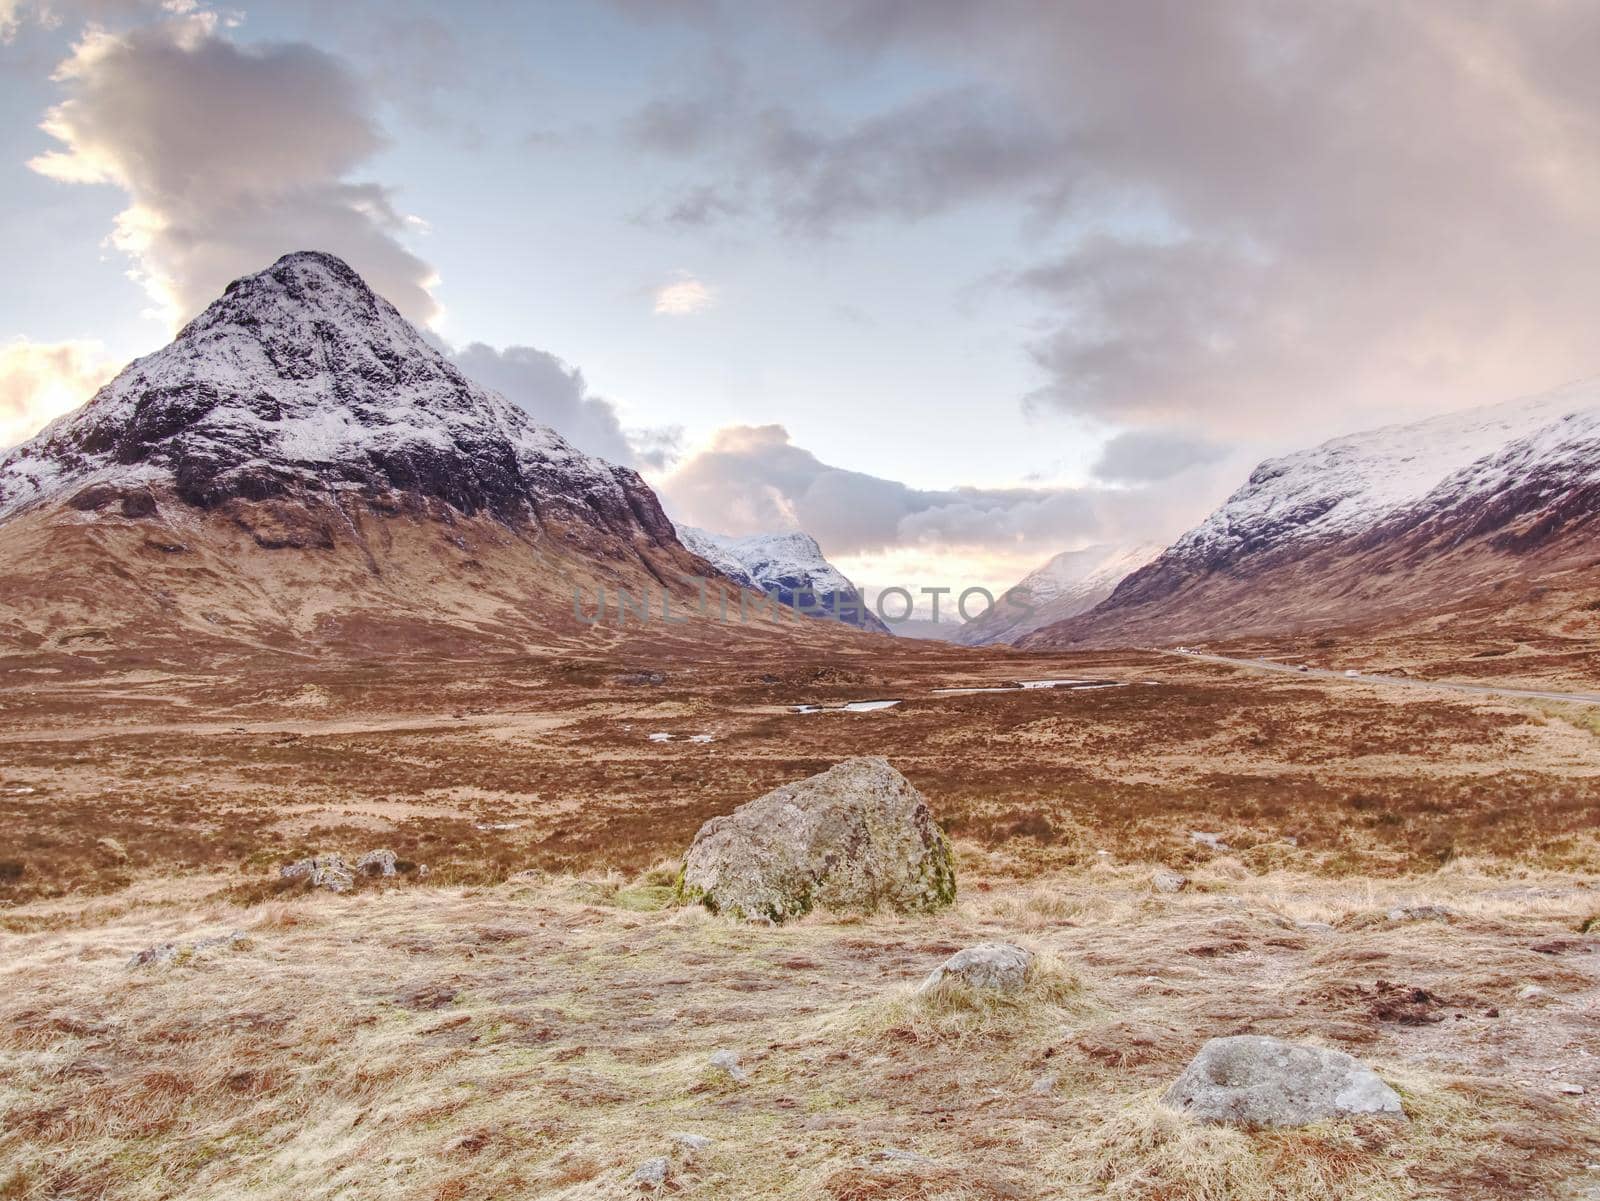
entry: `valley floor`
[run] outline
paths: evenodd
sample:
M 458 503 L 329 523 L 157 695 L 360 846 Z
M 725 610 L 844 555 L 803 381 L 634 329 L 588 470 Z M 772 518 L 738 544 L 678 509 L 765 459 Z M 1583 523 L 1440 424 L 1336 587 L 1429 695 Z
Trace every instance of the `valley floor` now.
M 931 646 L 697 658 L 622 642 L 606 655 L 464 664 L 244 665 L 233 671 L 43 657 L 0 665 L 0 1198 L 637 1197 L 630 1175 L 646 1159 L 669 1157 L 665 1196 L 718 1198 L 930 1199 L 1585 1198 L 1599 1190 L 1600 936 L 1600 723 L 1588 707 L 1282 675 L 1144 653 L 1031 656 Z M 669 903 L 676 861 L 704 819 L 853 754 L 884 754 L 923 791 L 960 852 L 958 905 L 929 919 L 809 917 L 782 929 L 739 924 Z M 1196 1125 L 1159 1107 L 1156 1098 L 1207 1037 L 1247 1031 L 1320 1041 L 1366 1059 L 1400 1090 L 1411 1118 L 1256 1134 Z M 966 1010 L 912 1001 L 909 988 L 954 949 L 982 939 L 1012 940 L 1048 956 L 1044 984 L 1017 1003 Z M 333 897 L 278 878 L 278 866 L 305 853 L 383 848 L 400 855 L 402 876 Z M 1158 863 L 1193 878 L 1177 896 L 1150 887 Z M 718 1049 L 736 1053 L 745 1081 L 709 1065 Z M 1001 687 L 1047 679 L 1103 682 L 1100 688 Z M 136 952 L 169 943 L 171 958 L 130 967 Z M 829 707 L 876 698 L 900 703 L 861 713 Z

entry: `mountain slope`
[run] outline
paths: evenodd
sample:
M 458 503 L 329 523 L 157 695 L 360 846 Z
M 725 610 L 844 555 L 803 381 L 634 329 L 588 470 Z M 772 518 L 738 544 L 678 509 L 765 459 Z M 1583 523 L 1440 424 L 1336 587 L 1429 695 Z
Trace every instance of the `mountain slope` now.
M 1574 608 L 1594 562 L 1600 514 L 1600 383 L 1583 383 L 1536 397 L 1357 434 L 1263 463 L 1220 508 L 1147 566 L 1128 577 L 1092 612 L 1040 630 L 1025 640 L 1027 646 L 1188 641 L 1239 635 L 1340 628 L 1463 610 L 1484 616 L 1527 588 L 1574 590 Z M 1577 631 L 1584 622 L 1544 605 L 1541 611 L 1562 630 Z
M 682 546 L 653 493 L 634 471 L 584 455 L 500 396 L 471 382 L 344 263 L 328 255 L 302 251 L 238 281 L 164 348 L 133 363 L 85 405 L 0 460 L 0 637 L 19 646 L 133 645 L 179 634 L 191 642 L 302 646 L 553 645 L 590 633 L 598 590 L 689 594 L 679 577 L 718 574 Z
M 812 614 L 883 634 L 890 631 L 868 606 L 853 583 L 827 561 L 818 543 L 804 532 L 761 534 L 739 537 L 718 534 L 695 527 L 679 525 L 676 530 L 684 545 L 740 584 L 764 592 L 786 607 L 797 607 Z
M 955 641 L 972 646 L 1013 642 L 1033 631 L 1088 611 L 1107 598 L 1126 576 L 1151 561 L 1163 548 L 1157 543 L 1143 543 L 1132 546 L 1098 545 L 1057 554 L 1006 592 L 989 612 L 963 625 Z

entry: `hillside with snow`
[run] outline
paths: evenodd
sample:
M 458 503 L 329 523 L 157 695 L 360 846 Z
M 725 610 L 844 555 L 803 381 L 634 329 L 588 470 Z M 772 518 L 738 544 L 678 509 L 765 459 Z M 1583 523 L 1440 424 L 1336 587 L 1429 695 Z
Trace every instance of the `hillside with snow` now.
M 365 652 L 407 647 L 540 646 L 588 636 L 599 590 L 657 596 L 707 567 L 682 546 L 655 495 L 635 471 L 586 455 L 503 397 L 469 379 L 340 259 L 301 251 L 236 281 L 164 348 L 132 363 L 85 404 L 0 458 L 0 640 L 32 647 L 162 638 L 188 645 L 358 645 Z
M 1147 565 L 1130 575 L 1093 611 L 1038 630 L 1025 645 L 1194 640 L 1233 634 L 1340 626 L 1479 604 L 1487 591 L 1571 571 L 1594 560 L 1593 542 L 1600 505 L 1600 382 L 1588 381 L 1519 400 L 1358 433 L 1262 463 L 1224 504 Z
M 871 610 L 853 583 L 827 561 L 818 543 L 804 532 L 767 533 L 744 536 L 723 535 L 692 526 L 677 525 L 677 533 L 683 545 L 744 586 L 766 593 L 784 606 L 807 608 L 813 615 L 833 619 L 882 633 L 890 632 Z
M 1127 546 L 1104 544 L 1058 554 L 1006 591 L 989 612 L 962 625 L 956 641 L 971 646 L 1013 642 L 1037 629 L 1088 611 L 1112 594 L 1117 585 L 1132 572 L 1148 563 L 1163 549 L 1159 543 L 1143 543 Z

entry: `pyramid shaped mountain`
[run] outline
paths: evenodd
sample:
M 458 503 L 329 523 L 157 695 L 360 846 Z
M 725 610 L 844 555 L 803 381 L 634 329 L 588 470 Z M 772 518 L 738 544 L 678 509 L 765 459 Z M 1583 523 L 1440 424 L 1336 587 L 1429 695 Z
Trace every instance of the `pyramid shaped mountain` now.
M 33 648 L 141 643 L 152 630 L 284 644 L 344 642 L 371 647 L 433 639 L 551 644 L 585 630 L 573 597 L 580 586 L 644 591 L 683 590 L 685 575 L 733 584 L 682 545 L 654 494 L 635 471 L 584 454 L 501 396 L 474 383 L 341 260 L 326 254 L 302 251 L 235 282 L 165 348 L 132 363 L 90 400 L 0 461 L 0 641 Z
M 266 271 L 237 280 L 168 346 L 130 365 L 86 405 L 12 453 L 0 466 L 0 520 L 41 501 L 97 482 L 81 503 L 92 508 L 111 500 L 147 507 L 142 489 L 165 485 L 186 505 L 210 510 L 238 498 L 256 501 L 312 493 L 354 493 L 377 505 L 414 507 L 426 501 L 441 502 L 468 517 L 485 512 L 512 525 L 575 518 L 625 540 L 668 546 L 676 539 L 655 498 L 636 473 L 583 454 L 502 397 L 473 383 L 343 262 L 329 254 L 303 252 L 285 256 Z

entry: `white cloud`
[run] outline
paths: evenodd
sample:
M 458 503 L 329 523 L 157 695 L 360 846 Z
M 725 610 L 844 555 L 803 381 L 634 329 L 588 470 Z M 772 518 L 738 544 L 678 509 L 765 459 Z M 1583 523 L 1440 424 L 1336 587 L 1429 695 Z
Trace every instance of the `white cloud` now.
M 715 294 L 705 283 L 684 272 L 679 280 L 656 289 L 654 296 L 654 311 L 656 315 L 673 316 L 688 316 L 702 311 L 715 304 Z
M 47 115 L 41 127 L 64 147 L 37 156 L 29 165 L 41 174 L 68 184 L 112 184 L 127 192 L 130 204 L 117 218 L 111 241 L 135 260 L 135 274 L 174 327 L 193 315 L 232 279 L 263 267 L 290 250 L 315 249 L 339 254 L 411 319 L 426 322 L 436 315 L 432 270 L 398 240 L 410 226 L 385 187 L 349 177 L 385 143 L 364 87 L 343 61 L 305 44 L 239 45 L 219 31 L 214 14 L 194 11 L 120 34 L 90 27 L 53 76 L 66 95 Z
M 86 402 L 116 369 L 100 343 L 86 340 L 42 343 L 21 339 L 0 345 L 0 451 L 33 437 L 49 421 Z

